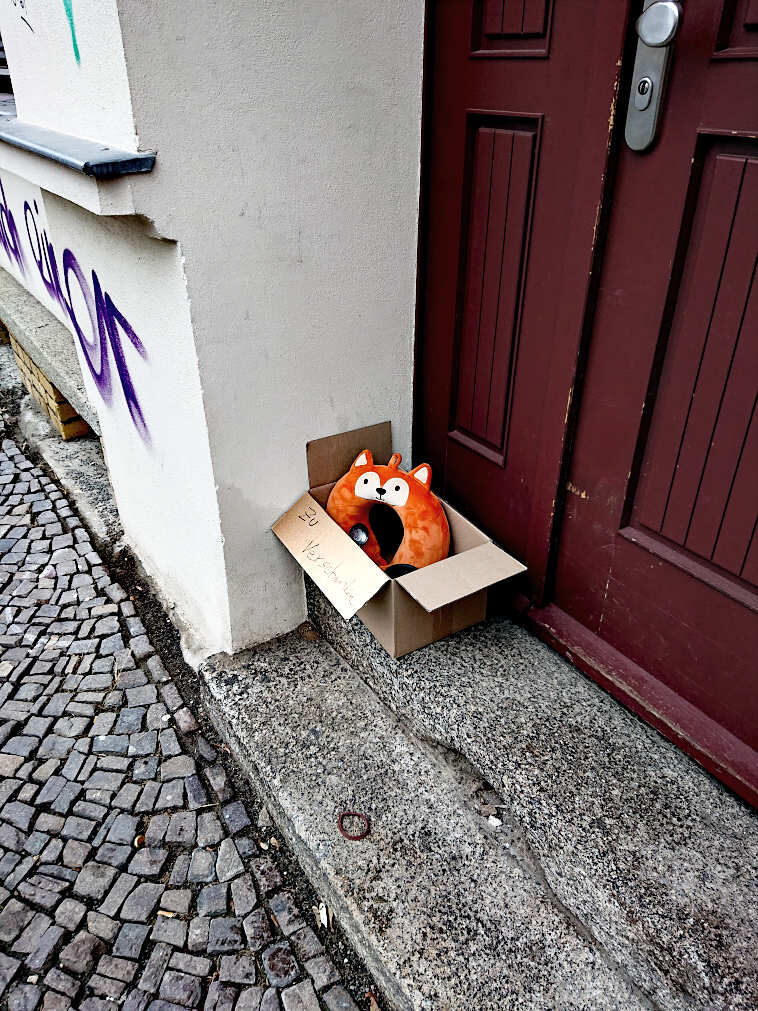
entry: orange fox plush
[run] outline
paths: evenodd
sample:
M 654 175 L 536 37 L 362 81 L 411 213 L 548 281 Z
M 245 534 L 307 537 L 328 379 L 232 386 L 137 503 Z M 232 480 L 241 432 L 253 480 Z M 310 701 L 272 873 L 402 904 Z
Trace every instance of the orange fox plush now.
M 386 466 L 374 464 L 371 452 L 365 449 L 359 454 L 348 473 L 339 480 L 331 491 L 327 504 L 327 512 L 363 549 L 371 559 L 391 576 L 397 576 L 440 560 L 448 556 L 450 538 L 449 527 L 443 507 L 431 490 L 431 467 L 425 463 L 408 472 L 399 469 L 401 454 L 394 454 Z

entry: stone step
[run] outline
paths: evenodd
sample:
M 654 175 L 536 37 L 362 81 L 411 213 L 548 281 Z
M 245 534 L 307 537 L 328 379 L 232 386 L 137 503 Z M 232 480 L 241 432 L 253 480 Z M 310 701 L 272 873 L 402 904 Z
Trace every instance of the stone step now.
M 200 669 L 204 702 L 212 719 L 270 803 L 273 817 L 312 880 L 396 1009 L 463 1009 L 649 1009 L 654 1007 L 576 914 L 555 894 L 523 832 L 512 820 L 502 796 L 472 770 L 466 759 L 412 735 L 349 665 L 323 640 L 311 641 L 296 633 L 237 655 L 212 657 Z M 362 841 L 349 841 L 339 832 L 338 817 L 345 810 L 362 811 L 370 820 L 370 834 Z
M 758 813 L 532 634 L 504 618 L 494 619 L 397 660 L 390 658 L 356 618 L 346 623 L 311 583 L 307 590 L 312 621 L 414 735 L 453 751 L 503 794 L 509 817 L 558 904 L 565 906 L 657 1007 L 671 1011 L 743 1011 L 758 1007 Z

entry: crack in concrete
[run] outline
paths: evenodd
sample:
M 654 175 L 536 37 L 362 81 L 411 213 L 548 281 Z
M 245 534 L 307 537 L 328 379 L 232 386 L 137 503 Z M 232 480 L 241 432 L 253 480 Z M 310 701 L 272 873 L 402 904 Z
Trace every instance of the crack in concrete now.
M 551 904 L 602 959 L 608 967 L 650 1011 L 665 1011 L 662 1005 L 634 980 L 628 970 L 614 957 L 595 933 L 568 905 L 562 901 L 551 884 L 540 860 L 521 827 L 509 812 L 505 799 L 479 771 L 465 754 L 448 743 L 428 735 L 420 735 L 385 702 L 363 676 L 360 670 L 353 666 L 325 639 L 324 646 L 333 653 L 339 662 L 350 666 L 376 704 L 407 738 L 456 781 L 464 803 L 482 822 L 482 832 L 497 845 L 505 858 L 542 887 Z M 510 838 L 509 844 L 504 841 L 501 832 L 494 832 L 472 802 L 472 798 L 484 790 L 500 798 L 503 803 L 497 805 L 503 825 L 507 827 Z
M 584 922 L 556 893 L 537 855 L 519 824 L 508 811 L 506 802 L 492 784 L 487 781 L 464 754 L 446 743 L 428 736 L 420 736 L 376 697 L 378 702 L 396 721 L 401 731 L 438 764 L 442 763 L 465 790 L 464 803 L 471 807 L 471 799 L 477 792 L 488 791 L 502 798 L 502 805 L 498 804 L 499 815 L 510 836 L 510 844 L 502 840 L 500 832 L 491 832 L 485 822 L 483 826 L 489 836 L 499 844 L 504 856 L 537 882 L 543 889 L 553 907 L 559 912 L 643 1004 L 651 1011 L 664 1011 L 663 1007 L 645 990 L 636 983 L 628 971 L 608 950 L 589 925 Z M 470 783 L 467 791 L 464 786 L 466 779 Z M 474 813 L 482 817 L 473 807 Z
M 649 993 L 636 983 L 627 969 L 609 951 L 590 926 L 583 921 L 556 893 L 537 855 L 519 824 L 509 812 L 505 799 L 477 769 L 466 755 L 446 742 L 417 732 L 385 703 L 357 669 L 352 666 L 331 644 L 324 640 L 324 645 L 342 663 L 348 663 L 376 704 L 404 735 L 452 778 L 462 796 L 463 803 L 480 819 L 482 832 L 497 845 L 506 860 L 538 883 L 543 889 L 551 904 L 602 959 L 608 967 L 650 1011 L 666 1011 Z M 499 797 L 502 803 L 496 805 L 501 819 L 510 837 L 508 843 L 503 839 L 501 831 L 493 831 L 472 801 L 475 796 L 484 791 Z

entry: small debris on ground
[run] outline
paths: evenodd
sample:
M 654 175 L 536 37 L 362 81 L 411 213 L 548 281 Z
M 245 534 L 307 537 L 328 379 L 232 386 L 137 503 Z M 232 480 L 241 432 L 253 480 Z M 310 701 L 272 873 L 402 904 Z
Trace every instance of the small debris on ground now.
M 311 642 L 319 641 L 320 637 L 318 632 L 310 621 L 304 621 L 297 629 L 298 634 L 305 640 Z
M 332 909 L 327 906 L 325 902 L 321 901 L 318 906 L 313 905 L 312 909 L 318 925 L 331 932 L 334 928 L 333 915 Z

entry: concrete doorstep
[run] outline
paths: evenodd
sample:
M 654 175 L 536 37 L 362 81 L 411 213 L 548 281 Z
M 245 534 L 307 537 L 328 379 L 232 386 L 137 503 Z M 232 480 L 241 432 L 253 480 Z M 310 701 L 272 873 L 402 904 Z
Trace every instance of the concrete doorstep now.
M 328 643 L 291 635 L 233 657 L 216 656 L 201 667 L 205 703 L 211 717 L 269 800 L 279 827 L 396 1009 L 649 1009 L 737 1011 L 758 1008 L 758 817 L 699 767 L 529 634 L 501 618 L 398 660 L 387 658 L 356 619 L 346 625 L 322 598 L 311 597 L 312 617 L 339 647 L 346 660 Z M 361 841 L 349 841 L 338 831 L 338 816 L 349 809 L 370 817 L 371 833 Z

